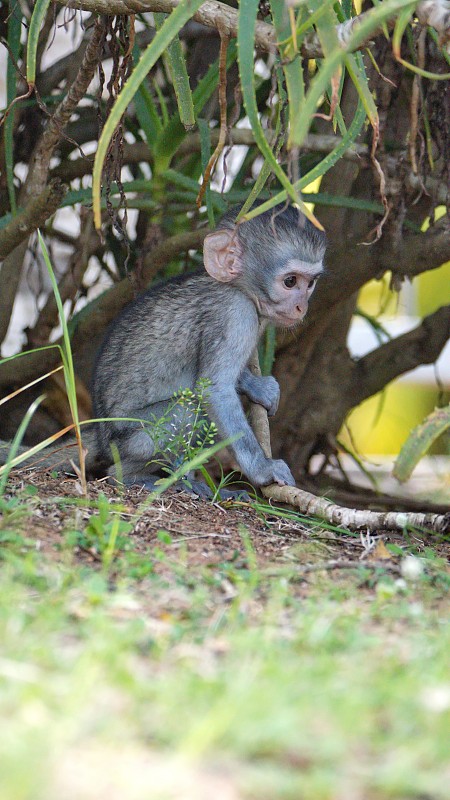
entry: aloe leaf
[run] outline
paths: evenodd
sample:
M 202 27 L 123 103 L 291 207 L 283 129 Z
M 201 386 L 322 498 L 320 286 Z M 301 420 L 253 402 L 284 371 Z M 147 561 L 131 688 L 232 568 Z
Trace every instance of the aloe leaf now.
M 159 171 L 167 168 L 174 154 L 185 137 L 186 133 L 181 123 L 178 113 L 171 117 L 159 135 L 154 148 L 154 153 L 156 165 Z M 211 66 L 196 88 L 193 93 L 193 101 L 195 116 L 199 115 L 217 87 L 219 72 L 219 63 L 218 58 Z M 229 43 L 227 50 L 227 70 L 233 64 L 237 56 L 237 50 L 235 42 L 233 41 Z
M 9 5 L 8 32 L 8 46 L 13 59 L 8 57 L 7 64 L 7 74 L 6 78 L 7 96 L 7 108 L 13 102 L 16 95 L 16 85 L 17 73 L 13 61 L 18 62 L 20 51 L 20 41 L 22 17 L 20 8 L 14 0 L 10 0 Z M 6 117 L 4 123 L 4 133 L 6 178 L 10 207 L 12 214 L 16 213 L 17 209 L 14 182 L 14 107 Z
M 254 37 L 258 0 L 241 0 L 239 7 L 238 50 L 238 58 L 242 92 L 245 108 L 250 122 L 257 146 L 274 173 L 290 197 L 296 202 L 300 202 L 300 198 L 297 192 L 278 163 L 266 138 L 260 121 L 256 100 L 254 76 Z
M 254 184 L 239 213 L 238 219 L 241 219 L 252 206 L 260 195 L 271 173 L 270 165 L 265 160 Z M 275 149 L 275 157 L 277 157 L 281 149 L 283 143 L 283 139 L 280 135 L 281 129 L 281 115 L 280 111 L 282 106 L 286 104 L 288 99 L 286 91 L 283 85 L 283 72 L 281 68 L 277 68 L 277 77 L 278 91 L 280 100 L 275 130 L 275 141 L 280 137 Z
M 286 85 L 289 102 L 289 117 L 301 107 L 304 100 L 304 90 L 303 67 L 301 59 L 295 56 L 292 60 L 287 60 L 283 65 L 283 69 L 286 79 Z M 285 4 L 278 1 L 280 0 L 272 0 L 271 5 L 272 16 L 278 41 L 281 42 L 291 35 L 291 30 Z M 281 50 L 282 62 L 285 61 L 287 54 Z
M 195 116 L 192 93 L 188 74 L 180 40 L 178 34 L 170 44 L 166 50 L 165 57 L 175 93 L 181 123 L 186 130 L 192 130 L 195 126 Z M 162 13 L 154 13 L 155 23 L 159 29 L 168 16 Z
M 378 127 L 378 111 L 373 97 L 369 87 L 367 78 L 362 60 L 362 58 L 358 59 L 352 54 L 348 54 L 345 59 L 346 68 L 362 102 L 369 120 L 374 127 Z
M 155 105 L 152 95 L 145 79 L 139 87 L 134 98 L 134 103 L 139 124 L 143 131 L 148 145 L 151 150 L 155 141 L 163 126 Z M 133 50 L 133 55 L 135 64 L 138 62 L 141 52 L 136 44 Z
M 400 55 L 401 43 L 404 32 L 412 17 L 413 12 L 412 8 L 407 7 L 400 12 L 396 20 L 392 38 L 392 47 L 395 58 L 400 60 Z
M 322 12 L 316 22 L 316 28 L 318 37 L 321 43 L 324 56 L 327 57 L 339 44 L 336 27 L 339 21 L 333 7 L 333 3 L 323 3 L 319 0 L 314 5 L 318 7 Z
M 50 0 L 36 0 L 29 26 L 27 42 L 27 66 L 26 77 L 29 87 L 34 87 L 36 76 L 36 59 L 40 30 L 50 4 Z
M 123 114 L 135 95 L 145 77 L 182 27 L 194 14 L 202 4 L 203 0 L 181 0 L 180 4 L 173 10 L 142 55 L 115 102 L 102 131 L 97 150 L 94 163 L 92 193 L 93 191 L 93 210 L 95 227 L 100 230 L 101 224 L 100 198 L 101 192 L 101 178 L 103 166 L 110 142 Z
M 316 8 L 312 12 L 307 18 L 304 22 L 299 22 L 296 29 L 297 39 L 298 40 L 319 21 L 322 15 L 327 12 L 327 6 L 333 4 L 333 0 L 328 0 L 328 3 L 323 3 L 321 2 L 315 3 Z
M 393 475 L 400 481 L 406 481 L 411 475 L 415 467 L 419 461 L 429 450 L 438 437 L 450 428 L 450 404 L 444 408 L 435 409 L 423 422 L 412 431 L 402 448 L 394 466 Z
M 359 101 L 353 120 L 346 133 L 342 138 L 338 145 L 328 154 L 311 170 L 299 180 L 295 187 L 301 190 L 320 177 L 333 167 L 347 149 L 357 138 L 363 126 L 366 119 L 366 113 L 363 104 Z M 258 215 L 258 214 L 271 209 L 276 205 L 286 201 L 287 195 L 286 191 L 281 191 L 267 201 L 245 215 L 246 220 Z

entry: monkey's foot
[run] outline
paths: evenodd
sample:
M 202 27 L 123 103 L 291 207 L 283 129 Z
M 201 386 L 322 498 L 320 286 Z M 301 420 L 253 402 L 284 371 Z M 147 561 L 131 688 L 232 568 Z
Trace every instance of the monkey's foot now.
M 188 477 L 180 480 L 169 487 L 174 489 L 178 492 L 185 492 L 199 498 L 207 500 L 225 501 L 226 500 L 238 500 L 242 502 L 250 502 L 250 495 L 244 490 L 231 490 L 223 488 L 215 492 L 203 481 Z M 126 485 L 137 485 L 145 489 L 150 492 L 161 490 L 161 476 L 155 475 L 154 477 L 148 476 L 139 480 L 136 479 Z
M 183 491 L 197 496 L 203 499 L 210 500 L 239 500 L 245 502 L 250 502 L 250 495 L 244 490 L 230 490 L 223 488 L 215 492 L 203 481 L 189 478 L 187 481 L 183 479 L 177 482 L 173 487 L 178 491 Z

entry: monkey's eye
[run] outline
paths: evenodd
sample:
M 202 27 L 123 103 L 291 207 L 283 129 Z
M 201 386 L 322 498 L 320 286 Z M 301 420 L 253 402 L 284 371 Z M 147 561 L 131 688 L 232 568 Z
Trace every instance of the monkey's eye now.
M 296 284 L 297 280 L 295 275 L 292 275 L 287 277 L 283 280 L 285 287 L 289 289 L 293 288 Z
M 317 279 L 315 277 L 313 280 L 312 278 L 308 284 L 308 289 L 312 289 L 315 285 Z

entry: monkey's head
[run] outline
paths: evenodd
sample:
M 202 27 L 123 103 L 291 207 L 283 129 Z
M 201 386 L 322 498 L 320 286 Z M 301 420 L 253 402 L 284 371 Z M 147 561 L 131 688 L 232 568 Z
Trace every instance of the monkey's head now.
M 299 210 L 292 206 L 280 205 L 249 220 L 236 225 L 235 220 L 239 209 L 232 209 L 224 215 L 215 231 L 206 236 L 204 244 L 204 262 L 207 272 L 218 281 L 236 285 L 254 302 L 260 317 L 278 326 L 293 327 L 303 319 L 308 309 L 308 303 L 318 278 L 323 271 L 323 259 L 326 247 L 326 235 L 314 226 Z

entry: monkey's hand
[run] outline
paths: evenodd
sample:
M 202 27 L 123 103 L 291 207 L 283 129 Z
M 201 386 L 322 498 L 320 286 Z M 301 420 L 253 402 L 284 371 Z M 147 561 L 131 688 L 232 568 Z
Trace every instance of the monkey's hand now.
M 266 459 L 265 469 L 263 470 L 264 474 L 258 482 L 259 485 L 263 486 L 275 483 L 282 486 L 286 485 L 295 486 L 295 480 L 287 464 L 282 460 Z
M 247 367 L 241 375 L 238 381 L 237 389 L 241 394 L 245 394 L 251 402 L 256 403 L 264 407 L 267 411 L 269 416 L 273 416 L 276 412 L 278 408 L 280 393 L 279 385 L 276 379 L 272 376 L 254 376 Z

